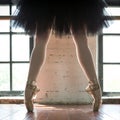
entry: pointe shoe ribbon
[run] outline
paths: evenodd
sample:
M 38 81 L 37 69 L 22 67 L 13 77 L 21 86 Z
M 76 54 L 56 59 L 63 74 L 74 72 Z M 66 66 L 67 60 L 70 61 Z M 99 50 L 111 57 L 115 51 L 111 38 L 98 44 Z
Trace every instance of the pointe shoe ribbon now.
M 86 88 L 85 90 L 87 91 L 85 92 L 92 93 L 90 92 L 95 91 L 99 89 L 99 85 L 97 84 L 89 84 Z
M 28 82 L 27 85 L 29 88 L 33 90 L 33 95 L 37 95 L 35 94 L 37 93 L 41 90 L 37 87 L 36 82 L 37 81 L 31 81 L 33 82 Z

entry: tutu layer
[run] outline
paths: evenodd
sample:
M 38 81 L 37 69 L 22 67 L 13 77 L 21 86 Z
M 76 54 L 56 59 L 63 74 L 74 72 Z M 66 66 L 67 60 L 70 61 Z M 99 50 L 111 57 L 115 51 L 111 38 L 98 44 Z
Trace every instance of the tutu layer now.
M 58 1 L 57 0 L 53 2 L 51 1 L 53 0 L 43 0 L 39 1 L 29 0 L 20 0 L 17 6 L 17 9 L 15 13 L 14 26 L 19 27 L 17 26 L 24 28 L 27 34 L 35 34 L 36 24 L 38 28 L 41 35 L 43 33 L 52 27 L 56 34 L 58 35 L 65 34 L 69 34 L 70 32 L 70 28 L 72 27 L 75 32 L 79 31 L 82 26 L 85 25 L 86 25 L 88 33 L 93 34 L 94 34 L 104 27 L 108 27 L 108 21 L 106 18 L 106 16 L 108 16 L 107 12 L 105 11 L 105 7 L 107 7 L 106 3 L 102 0 L 86 0 L 88 1 L 83 0 L 79 2 L 76 0 L 72 0 L 68 2 L 67 3 L 62 0 Z

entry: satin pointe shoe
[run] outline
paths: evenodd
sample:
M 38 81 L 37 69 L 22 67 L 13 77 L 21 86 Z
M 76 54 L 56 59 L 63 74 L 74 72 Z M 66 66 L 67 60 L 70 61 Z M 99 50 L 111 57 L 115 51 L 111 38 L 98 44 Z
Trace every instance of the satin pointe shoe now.
M 32 101 L 33 98 L 40 90 L 37 88 L 36 83 L 37 82 L 33 81 L 31 82 L 27 82 L 25 90 L 25 101 L 24 101 L 28 112 L 33 112 L 33 99 Z
M 101 93 L 101 89 L 99 85 L 100 84 L 96 84 L 90 83 L 89 84 L 86 88 L 86 92 L 88 92 L 92 97 L 94 99 L 92 105 L 93 103 L 93 110 L 94 112 L 99 110 L 101 103 L 102 105 Z

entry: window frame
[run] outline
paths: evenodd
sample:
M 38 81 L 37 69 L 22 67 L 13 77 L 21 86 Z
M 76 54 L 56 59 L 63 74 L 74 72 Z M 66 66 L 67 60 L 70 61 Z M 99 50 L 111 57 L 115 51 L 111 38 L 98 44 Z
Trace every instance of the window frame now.
M 1 16 L 0 15 L 0 20 L 10 20 L 10 21 L 9 32 L 0 32 L 0 35 L 9 35 L 10 49 L 10 54 L 9 52 L 10 56 L 9 61 L 0 61 L 0 64 L 6 64 L 6 63 L 10 65 L 10 73 L 9 71 L 10 77 L 10 89 L 9 91 L 5 90 L 7 91 L 0 91 L 0 96 L 22 96 L 24 95 L 24 91 L 23 90 L 19 91 L 21 90 L 16 91 L 18 90 L 13 90 L 13 84 L 12 86 L 13 80 L 12 72 L 13 63 L 29 63 L 29 60 L 27 61 L 22 61 L 24 60 L 20 61 L 13 61 L 12 58 L 12 35 L 26 35 L 26 33 L 24 32 L 12 32 L 11 25 L 11 17 L 13 17 L 12 14 L 12 6 L 15 4 L 8 3 L 4 4 L 6 3 L 2 4 L 0 2 L 0 5 L 7 6 L 9 6 L 9 15 Z M 29 59 L 31 54 L 33 47 L 33 36 L 29 36 L 29 42 L 30 40 L 29 45 Z
M 98 36 L 98 44 L 97 42 L 98 46 L 97 44 L 98 49 L 97 47 L 98 51 L 98 77 L 100 81 L 100 83 L 102 90 L 102 95 L 106 97 L 106 96 L 109 97 L 117 97 L 115 96 L 119 97 L 120 96 L 120 92 L 104 92 L 103 89 L 103 66 L 106 65 L 120 65 L 120 62 L 104 62 L 103 59 L 103 38 L 104 34 L 106 36 L 111 36 L 109 35 L 116 36 L 120 36 L 120 33 L 103 33 L 102 29 L 100 33 Z M 113 14 L 112 19 L 115 20 L 120 20 L 120 15 L 118 16 L 114 16 Z M 117 7 L 115 6 L 109 6 L 112 7 Z

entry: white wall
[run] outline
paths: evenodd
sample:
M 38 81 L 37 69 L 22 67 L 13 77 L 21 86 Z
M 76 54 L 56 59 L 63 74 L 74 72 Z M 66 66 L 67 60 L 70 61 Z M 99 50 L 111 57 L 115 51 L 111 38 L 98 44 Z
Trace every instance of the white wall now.
M 62 38 L 56 38 L 54 37 L 56 36 L 52 35 L 47 48 L 47 54 L 46 58 L 45 63 L 43 66 L 43 68 L 40 72 L 38 76 L 37 82 L 39 89 L 40 87 L 40 92 L 38 93 L 36 97 L 36 101 L 40 103 L 50 103 L 54 104 L 58 103 L 63 104 L 86 104 L 91 103 L 92 99 L 90 95 L 89 94 L 85 92 L 85 89 L 88 83 L 88 82 L 85 75 L 82 70 L 80 65 L 78 63 L 76 55 L 75 47 L 71 37 L 66 36 Z M 93 56 L 95 62 L 96 59 L 96 55 L 95 57 L 96 51 L 96 42 L 95 37 L 90 37 L 89 40 L 90 49 L 91 49 Z

